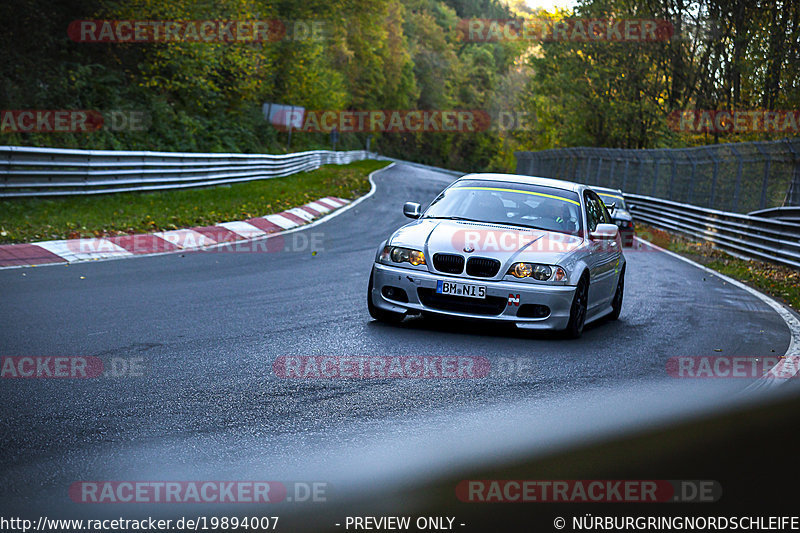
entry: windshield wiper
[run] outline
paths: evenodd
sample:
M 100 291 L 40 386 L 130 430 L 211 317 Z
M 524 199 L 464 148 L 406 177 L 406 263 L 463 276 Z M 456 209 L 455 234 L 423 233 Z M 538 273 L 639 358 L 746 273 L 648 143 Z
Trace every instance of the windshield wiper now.
M 566 230 L 561 230 L 552 228 L 536 226 L 532 225 L 519 223 L 509 222 L 490 222 L 493 224 L 506 225 L 548 232 L 552 232 L 561 233 L 569 235 L 573 235 L 573 232 Z
M 551 231 L 546 228 L 542 228 L 525 224 L 510 222 L 488 221 L 456 216 L 427 216 L 421 218 L 428 219 L 453 220 L 487 224 L 494 225 L 504 225 L 546 231 Z
M 452 220 L 465 221 L 478 222 L 483 222 L 485 221 L 480 221 L 464 217 L 454 216 L 425 216 L 424 219 L 429 219 Z
M 526 224 L 510 222 L 496 222 L 495 224 L 503 225 L 507 225 L 511 226 L 520 227 L 528 229 L 532 229 L 544 231 L 550 231 L 546 228 L 544 228 Z

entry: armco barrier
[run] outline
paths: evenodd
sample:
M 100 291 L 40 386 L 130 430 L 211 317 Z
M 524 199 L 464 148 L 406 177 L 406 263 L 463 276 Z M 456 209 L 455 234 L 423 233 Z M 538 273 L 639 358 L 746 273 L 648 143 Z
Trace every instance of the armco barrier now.
M 337 152 L 321 150 L 280 155 L 224 153 L 196 153 L 129 151 L 103 151 L 7 146 L 0 146 L 0 197 L 18 197 L 95 194 L 134 191 L 146 191 L 206 186 L 287 176 L 299 172 L 313 170 L 325 164 L 345 164 L 355 161 L 374 158 L 374 154 L 364 151 Z
M 719 211 L 636 194 L 623 194 L 635 219 L 655 227 L 686 234 L 710 242 L 719 247 L 744 256 L 766 260 L 800 269 L 800 224 L 776 219 Z

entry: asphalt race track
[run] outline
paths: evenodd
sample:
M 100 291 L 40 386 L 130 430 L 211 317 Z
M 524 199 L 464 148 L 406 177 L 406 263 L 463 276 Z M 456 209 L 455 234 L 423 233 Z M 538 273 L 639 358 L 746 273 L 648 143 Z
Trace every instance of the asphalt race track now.
M 637 404 L 629 399 L 652 391 L 693 408 L 722 405 L 739 397 L 749 380 L 681 380 L 668 376 L 665 362 L 673 356 L 782 356 L 791 339 L 786 324 L 772 309 L 752 295 L 679 260 L 647 248 L 628 251 L 625 300 L 621 320 L 590 325 L 579 340 L 470 323 L 413 318 L 396 327 L 371 321 L 366 308 L 366 283 L 377 245 L 406 220 L 400 212 L 404 201 L 427 202 L 454 177 L 400 164 L 376 174 L 376 194 L 330 220 L 283 237 L 289 250 L 272 253 L 192 253 L 0 271 L 0 354 L 7 356 L 97 356 L 106 361 L 135 361 L 142 375 L 77 379 L 0 379 L 2 410 L 0 497 L 8 511 L 37 516 L 44 509 L 59 509 L 65 516 L 111 514 L 120 508 L 72 504 L 67 494 L 72 482 L 84 480 L 181 480 L 262 479 L 331 482 L 331 496 L 376 490 L 397 479 L 429 474 L 448 460 L 468 460 L 483 450 L 485 456 L 501 456 L 490 418 L 500 412 L 524 418 L 523 404 L 546 410 L 615 400 L 622 408 L 609 414 L 609 428 L 620 426 L 621 411 L 638 412 L 638 422 L 647 417 L 648 399 Z M 283 379 L 272 374 L 276 357 L 300 355 L 376 356 L 381 355 L 485 356 L 498 371 L 483 379 L 343 380 Z M 517 451 L 552 438 L 542 431 L 503 441 Z M 555 431 L 570 420 L 542 422 Z M 502 433 L 511 423 L 507 417 L 494 429 Z

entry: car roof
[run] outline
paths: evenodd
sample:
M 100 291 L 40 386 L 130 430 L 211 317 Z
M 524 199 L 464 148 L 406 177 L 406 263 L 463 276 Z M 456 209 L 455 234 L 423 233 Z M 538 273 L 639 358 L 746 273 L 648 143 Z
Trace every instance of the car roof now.
M 564 180 L 515 174 L 491 173 L 476 173 L 462 176 L 460 179 L 476 179 L 494 181 L 506 181 L 551 187 L 578 193 L 587 187 L 584 185 Z

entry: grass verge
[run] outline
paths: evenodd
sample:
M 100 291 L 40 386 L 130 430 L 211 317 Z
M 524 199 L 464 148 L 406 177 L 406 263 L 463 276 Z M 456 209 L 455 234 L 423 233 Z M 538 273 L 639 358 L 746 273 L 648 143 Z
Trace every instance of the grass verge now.
M 95 196 L 9 199 L 0 200 L 0 243 L 16 243 L 86 237 L 99 237 L 160 231 L 199 226 L 206 226 L 228 221 L 239 220 L 275 213 L 327 196 L 353 199 L 366 193 L 370 188 L 368 174 L 388 165 L 385 161 L 364 160 L 347 165 L 326 165 L 314 171 L 278 178 L 206 188 L 140 193 L 120 193 Z
M 636 232 L 639 237 L 656 245 L 684 256 L 732 278 L 736 279 L 789 305 L 796 311 L 800 311 L 800 271 L 787 267 L 763 261 L 740 259 L 714 247 L 711 243 L 694 240 L 682 235 L 674 234 L 648 226 L 637 226 Z

